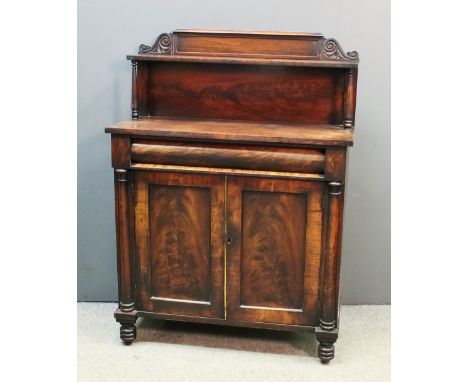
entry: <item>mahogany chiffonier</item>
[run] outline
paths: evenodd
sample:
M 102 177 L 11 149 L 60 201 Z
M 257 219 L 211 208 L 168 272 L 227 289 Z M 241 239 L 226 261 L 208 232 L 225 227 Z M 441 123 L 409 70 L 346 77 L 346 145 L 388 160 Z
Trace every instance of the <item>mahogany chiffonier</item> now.
M 131 119 L 105 128 L 111 135 L 112 163 L 115 173 L 115 207 L 117 235 L 119 306 L 114 316 L 121 326 L 120 335 L 126 345 L 136 338 L 136 318 L 142 317 L 283 330 L 314 332 L 318 341 L 318 355 L 324 364 L 334 357 L 334 344 L 338 335 L 340 253 L 347 151 L 353 140 L 358 63 L 358 52 L 345 53 L 336 40 L 313 33 L 287 33 L 236 31 L 177 30 L 173 33 L 160 35 L 152 46 L 140 45 L 138 55 L 127 56 L 132 64 L 132 82 Z

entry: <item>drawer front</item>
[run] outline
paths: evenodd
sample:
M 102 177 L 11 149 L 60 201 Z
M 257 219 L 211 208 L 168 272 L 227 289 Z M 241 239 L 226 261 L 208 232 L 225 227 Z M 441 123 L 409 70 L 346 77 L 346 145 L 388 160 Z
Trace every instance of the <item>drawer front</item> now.
M 325 163 L 325 153 L 318 149 L 286 148 L 282 147 L 232 145 L 193 143 L 187 144 L 178 142 L 139 142 L 131 144 L 131 159 L 133 163 L 208 167 L 273 171 L 306 173 L 323 174 Z

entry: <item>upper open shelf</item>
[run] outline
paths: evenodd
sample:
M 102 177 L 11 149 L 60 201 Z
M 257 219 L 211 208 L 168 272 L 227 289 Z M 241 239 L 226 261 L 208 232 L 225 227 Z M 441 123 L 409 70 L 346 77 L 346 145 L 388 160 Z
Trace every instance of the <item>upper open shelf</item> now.
M 294 33 L 235 31 L 177 30 L 169 34 L 161 34 L 152 46 L 140 45 L 138 55 L 128 57 L 132 60 L 132 119 L 151 117 L 167 117 L 191 120 L 203 119 L 210 120 L 245 121 L 249 127 L 256 123 L 287 124 L 305 126 L 341 126 L 342 130 L 354 127 L 358 56 L 357 52 L 345 53 L 335 39 L 327 39 L 318 33 Z M 225 126 L 242 126 L 226 122 Z

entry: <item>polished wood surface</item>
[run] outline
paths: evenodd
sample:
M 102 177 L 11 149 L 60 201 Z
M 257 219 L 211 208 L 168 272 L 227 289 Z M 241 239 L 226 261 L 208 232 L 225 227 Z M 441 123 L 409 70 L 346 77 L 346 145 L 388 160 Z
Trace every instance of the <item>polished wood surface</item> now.
M 344 89 L 345 72 L 337 69 L 266 67 L 255 65 L 240 65 L 215 64 L 201 66 L 197 64 L 183 63 L 174 64 L 158 63 L 149 66 L 148 114 L 154 116 L 189 117 L 203 119 L 224 119 L 250 121 L 255 121 L 339 124 L 343 121 Z M 312 98 L 316 102 L 309 102 Z
M 197 301 L 201 303 L 209 303 L 210 297 L 210 231 L 211 225 L 210 188 L 150 185 L 148 194 L 149 208 L 148 212 L 150 231 L 150 254 L 152 299 L 173 299 Z
M 307 195 L 283 192 L 243 191 L 242 196 L 242 239 L 240 273 L 242 274 L 241 283 L 241 306 L 251 306 L 271 308 L 280 308 L 301 310 L 303 303 L 303 288 L 305 245 Z
M 240 143 L 265 143 L 321 146 L 340 146 L 353 144 L 353 130 L 330 125 L 314 124 L 282 124 L 251 122 L 229 121 L 177 118 L 152 117 L 141 119 L 137 121 L 123 121 L 106 128 L 106 133 L 130 135 L 137 137 L 145 137 L 187 139 L 193 140 L 228 141 Z
M 137 308 L 153 312 L 206 317 L 224 317 L 223 297 L 224 229 L 222 222 L 224 213 L 224 177 L 215 175 L 181 174 L 142 171 L 135 173 L 135 227 L 136 249 L 139 263 L 136 271 L 137 297 Z
M 144 144 L 135 142 L 131 147 L 131 158 L 136 163 L 153 163 L 175 165 L 182 165 L 189 164 L 193 166 L 218 167 L 244 169 L 250 169 L 318 173 L 323 173 L 325 162 L 325 155 L 322 151 L 310 149 L 297 149 L 255 146 L 236 146 L 197 144 L 177 144 L 166 142 Z
M 319 359 L 325 364 L 333 358 L 338 335 L 340 258 L 348 148 L 353 145 L 359 56 L 356 52 L 345 52 L 336 40 L 314 33 L 192 30 L 178 30 L 159 35 L 152 45 L 140 45 L 139 54 L 130 56 L 132 72 L 131 120 L 117 123 L 105 129 L 111 134 L 112 164 L 115 170 L 115 187 L 119 304 L 114 318 L 121 324 L 120 337 L 126 345 L 136 339 L 136 318 L 142 317 L 272 329 L 316 332 Z
M 321 34 L 313 33 L 288 33 L 236 31 L 217 31 L 215 32 L 207 30 L 203 31 L 184 29 L 174 31 L 175 38 L 174 41 L 174 52 L 178 54 L 198 54 L 203 53 L 208 55 L 245 56 L 266 56 L 271 57 L 275 56 L 284 57 L 313 58 L 319 56 L 320 43 L 323 37 Z
M 218 56 L 194 55 L 184 55 L 180 54 L 168 55 L 162 55 L 141 54 L 137 55 L 128 55 L 127 58 L 131 60 L 137 60 L 140 64 L 146 62 L 158 62 L 181 63 L 215 64 L 253 65 L 272 66 L 295 67 L 324 68 L 329 68 L 348 69 L 357 67 L 356 62 L 340 61 L 319 61 L 304 59 L 285 59 L 254 57 L 240 57 Z
M 298 325 L 316 325 L 320 275 L 320 264 L 322 243 L 323 183 L 303 181 L 238 177 L 228 178 L 227 192 L 228 276 L 227 284 L 228 294 L 228 312 L 232 318 L 244 321 L 254 321 Z
M 143 44 L 139 46 L 139 54 L 127 56 L 128 59 L 146 61 L 199 62 L 224 63 L 293 66 L 328 67 L 353 68 L 358 66 L 359 56 L 356 51 L 345 53 L 338 42 L 334 39 L 325 37 L 318 33 L 257 31 L 207 30 L 184 30 L 180 29 L 170 33 L 161 33 L 151 46 Z
M 202 174 L 214 174 L 235 175 L 259 177 L 273 178 L 277 178 L 309 180 L 325 180 L 327 176 L 320 174 L 271 171 L 253 170 L 240 169 L 226 168 L 185 166 L 173 165 L 145 164 L 147 163 L 134 163 L 130 167 L 135 170 L 145 170 L 158 171 L 182 173 L 192 173 L 194 172 Z

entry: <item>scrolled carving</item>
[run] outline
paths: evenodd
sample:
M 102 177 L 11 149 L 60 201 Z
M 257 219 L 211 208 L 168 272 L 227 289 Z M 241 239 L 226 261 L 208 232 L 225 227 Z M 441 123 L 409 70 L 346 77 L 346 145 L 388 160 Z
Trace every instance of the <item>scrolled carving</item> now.
M 159 35 L 155 42 L 152 46 L 141 44 L 139 47 L 139 54 L 173 54 L 172 43 L 173 38 L 172 34 L 164 33 Z
M 345 53 L 341 47 L 337 40 L 331 38 L 324 40 L 323 45 L 322 59 L 334 60 L 355 61 L 359 61 L 359 56 L 357 51 L 354 51 Z

